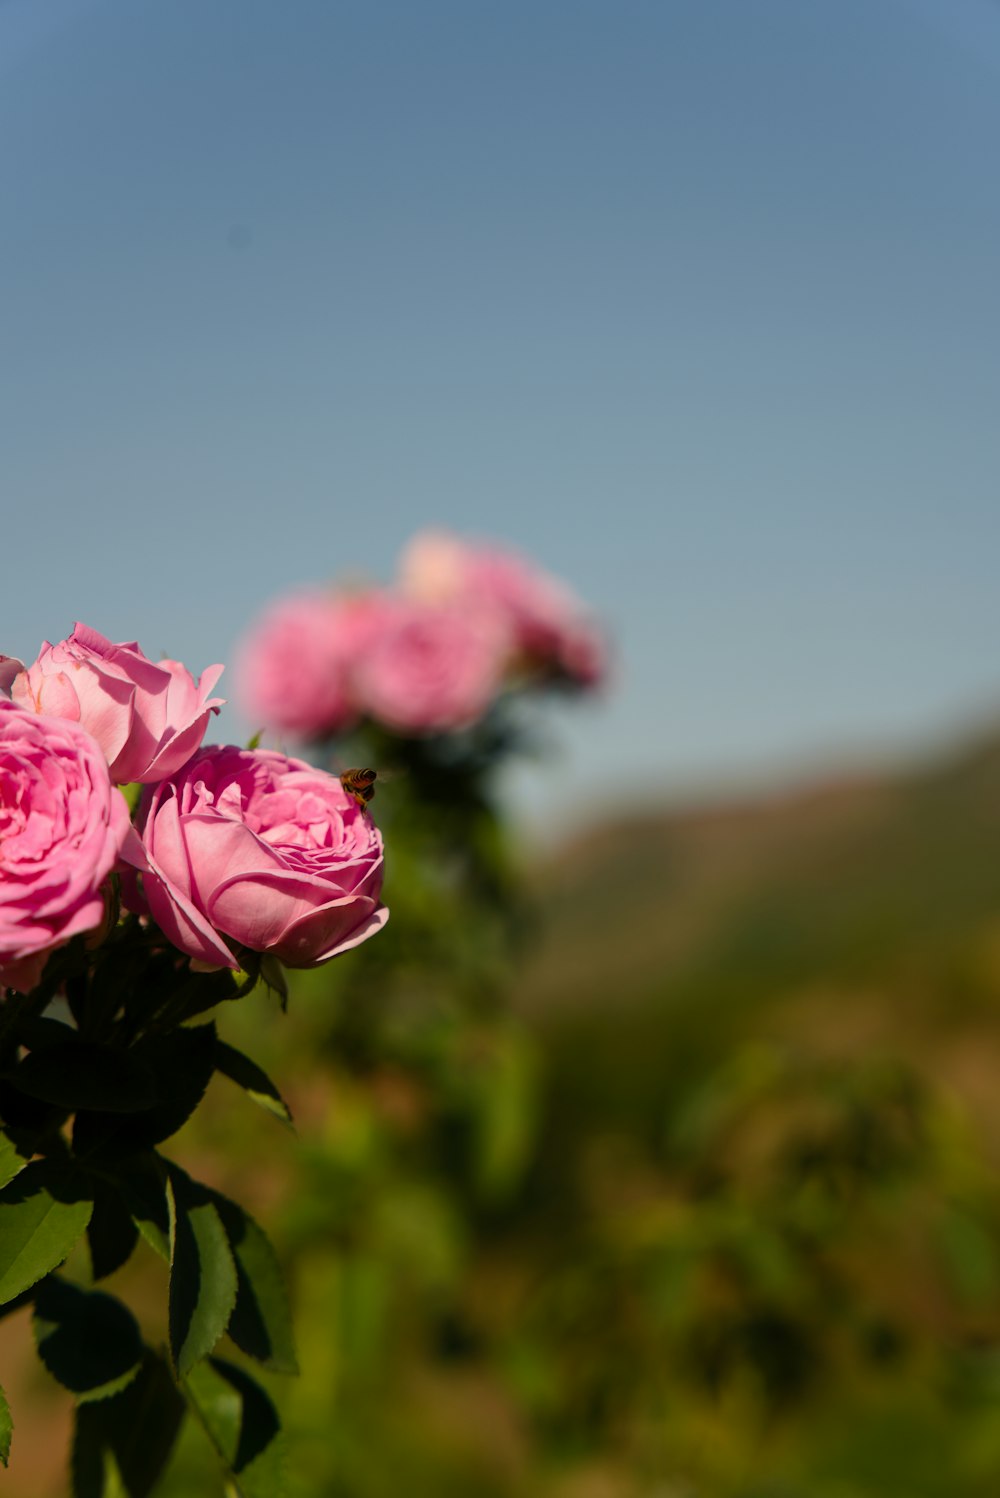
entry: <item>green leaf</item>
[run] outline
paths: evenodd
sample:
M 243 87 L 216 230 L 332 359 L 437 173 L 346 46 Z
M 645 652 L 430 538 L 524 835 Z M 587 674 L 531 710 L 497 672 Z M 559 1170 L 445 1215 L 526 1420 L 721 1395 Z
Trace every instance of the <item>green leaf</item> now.
M 184 1402 L 163 1359 L 146 1348 L 139 1373 L 122 1393 L 100 1402 L 83 1404 L 76 1411 L 72 1456 L 73 1498 L 147 1498 L 167 1465 L 185 1410 Z
M 58 1132 L 66 1117 L 66 1110 L 58 1109 L 24 1095 L 0 1075 L 0 1123 L 21 1152 L 29 1157 L 38 1153 L 41 1141 L 48 1135 Z
M 28 1096 L 70 1111 L 88 1109 L 130 1113 L 150 1108 L 157 1100 L 151 1071 L 132 1053 L 82 1041 L 73 1041 L 29 1052 L 7 1075 L 12 1085 Z
M 46 1016 L 29 1015 L 22 1019 L 18 1027 L 18 1037 L 20 1044 L 32 1052 L 48 1048 L 57 1044 L 74 1044 L 79 1042 L 79 1032 L 71 1025 Z
M 129 1259 L 138 1239 L 137 1227 L 119 1191 L 103 1182 L 96 1182 L 95 1187 L 94 1210 L 87 1228 L 88 1245 L 90 1250 L 92 1272 L 95 1280 L 103 1278 L 118 1269 Z
M 259 1105 L 287 1124 L 292 1125 L 291 1113 L 275 1085 L 261 1068 L 242 1052 L 220 1040 L 216 1042 L 215 1064 L 217 1069 L 244 1090 Z
M 178 1029 L 170 1033 L 144 1036 L 130 1053 L 148 1072 L 156 1102 L 135 1117 L 99 1111 L 78 1113 L 73 1132 L 74 1150 L 78 1155 L 120 1153 L 150 1147 L 168 1138 L 183 1125 L 201 1100 L 215 1067 L 216 1036 L 213 1023 Z
M 231 1483 L 239 1498 L 279 1498 L 284 1489 L 284 1443 L 276 1410 L 264 1390 L 243 1370 L 220 1359 L 212 1358 L 194 1367 L 182 1384 L 192 1410 L 200 1421 L 224 1464 Z
M 212 1198 L 225 1229 L 237 1271 L 237 1299 L 228 1327 L 228 1334 L 240 1349 L 272 1371 L 293 1374 L 298 1372 L 291 1317 L 283 1275 L 272 1245 L 264 1232 L 242 1208 L 214 1192 Z
M 99 1291 L 87 1291 L 53 1274 L 41 1283 L 35 1295 L 34 1328 L 39 1357 L 53 1376 L 81 1401 L 100 1400 L 119 1393 L 138 1372 L 143 1350 L 139 1328 L 131 1312 L 116 1298 Z
M 163 990 L 163 980 L 166 975 L 144 946 L 133 946 L 126 937 L 125 944 L 112 943 L 100 948 L 92 960 L 92 970 L 87 993 L 79 1003 L 71 1006 L 76 1021 L 88 1038 L 104 1036 L 120 1011 L 133 1011 L 141 1004 L 148 1013 L 167 995 Z M 171 971 L 169 983 L 175 982 L 175 976 Z
M 67 1169 L 53 1166 L 46 1160 L 28 1165 L 0 1194 L 0 1304 L 7 1302 L 34 1284 L 62 1262 L 85 1230 L 94 1205 L 79 1177 Z
M 7 1185 L 27 1165 L 28 1161 L 20 1152 L 12 1140 L 4 1133 L 0 1133 L 0 1189 Z
M 4 1391 L 0 1387 L 0 1460 L 5 1468 L 8 1464 L 13 1427 L 13 1422 L 9 1406 Z
M 235 973 L 227 968 L 203 973 L 193 973 L 178 987 L 174 987 L 170 999 L 169 1012 L 175 1025 L 239 996 Z
M 168 1177 L 168 1204 L 170 1211 L 170 1255 L 169 1324 L 171 1356 L 181 1376 L 210 1352 L 226 1329 L 236 1301 L 238 1279 L 228 1239 L 210 1193 L 173 1166 Z
M 151 1035 L 144 1038 L 136 1049 L 152 1070 L 161 1102 L 136 1122 L 139 1135 L 145 1143 L 153 1145 L 169 1137 L 179 1129 L 199 1104 L 214 1072 L 217 1040 L 214 1023 L 179 1028 L 168 1035 Z

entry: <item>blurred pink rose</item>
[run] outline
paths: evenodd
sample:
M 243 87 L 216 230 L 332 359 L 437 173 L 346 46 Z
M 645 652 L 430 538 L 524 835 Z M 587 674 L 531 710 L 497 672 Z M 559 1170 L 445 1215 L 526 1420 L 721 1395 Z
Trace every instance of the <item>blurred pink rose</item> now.
M 410 596 L 429 602 L 462 604 L 467 610 L 492 610 L 506 623 L 512 642 L 512 666 L 544 667 L 589 688 L 598 684 L 607 671 L 607 653 L 603 637 L 579 600 L 563 583 L 514 551 L 489 544 L 473 545 L 447 532 L 428 531 L 415 536 L 404 553 L 401 564 L 402 587 Z
M 181 664 L 171 660 L 149 661 L 135 642 L 114 644 L 97 632 L 78 622 L 69 638 L 55 645 L 45 642 L 35 664 L 15 677 L 12 693 L 14 700 L 27 709 L 79 722 L 101 743 L 115 783 L 153 782 L 178 770 L 199 746 L 211 716 L 224 700 L 208 696 L 224 669 L 218 664 L 205 669 L 199 685 Z
M 242 642 L 236 666 L 237 690 L 244 711 L 251 721 L 304 738 L 321 737 L 344 728 L 358 716 L 352 685 L 354 669 L 364 648 L 371 619 L 380 607 L 376 594 L 366 593 L 337 595 L 313 591 L 278 600 L 255 623 Z
M 360 943 L 384 926 L 389 914 L 379 900 L 383 873 L 382 839 L 375 825 L 335 777 L 277 753 L 225 747 L 205 747 L 177 775 L 146 791 L 136 820 L 144 851 L 133 859 L 142 874 L 142 891 L 148 910 L 168 939 L 189 956 L 213 966 L 240 966 L 231 944 L 274 954 L 290 967 L 313 967 Z M 135 906 L 134 891 L 125 898 Z
M 365 709 L 371 716 L 397 732 L 421 733 L 453 730 L 471 724 L 484 713 L 499 690 L 509 649 L 509 636 L 494 612 L 399 599 L 388 602 L 367 643 L 358 689 Z
M 106 917 L 101 887 L 131 830 L 125 799 L 112 785 L 102 748 L 89 733 L 73 722 L 37 715 L 4 699 L 0 701 L 0 988 L 9 986 L 27 991 L 39 981 L 48 953 L 75 935 L 98 927 Z

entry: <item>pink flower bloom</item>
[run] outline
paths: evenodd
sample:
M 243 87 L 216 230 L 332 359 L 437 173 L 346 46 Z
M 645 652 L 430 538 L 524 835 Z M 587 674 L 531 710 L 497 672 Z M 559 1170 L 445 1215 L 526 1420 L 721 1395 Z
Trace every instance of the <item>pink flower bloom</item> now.
M 131 830 L 124 797 L 112 786 L 102 749 L 90 734 L 73 722 L 38 716 L 4 699 L 0 701 L 0 988 L 8 986 L 27 991 L 39 981 L 48 954 L 77 934 L 98 927 L 106 917 L 101 884 L 112 869 Z
M 149 661 L 135 642 L 115 644 L 79 622 L 70 637 L 54 646 L 45 641 L 36 663 L 15 678 L 12 696 L 25 709 L 80 722 L 99 742 L 107 758 L 113 780 L 118 784 L 155 781 L 178 770 L 199 746 L 212 713 L 216 713 L 224 700 L 208 696 L 224 669 L 219 664 L 206 669 L 199 685 L 181 664 L 171 660 Z
M 145 792 L 137 822 L 145 853 L 125 852 L 142 874 L 142 891 L 148 910 L 168 939 L 189 956 L 212 966 L 239 967 L 233 944 L 273 954 L 291 967 L 313 967 L 361 943 L 384 925 L 389 913 L 379 901 L 383 872 L 383 844 L 376 826 L 335 777 L 277 753 L 225 747 L 203 748 L 178 774 Z M 135 907 L 134 893 L 126 892 L 126 901 Z
M 471 724 L 484 713 L 499 689 L 509 649 L 508 634 L 494 612 L 401 599 L 388 603 L 367 643 L 358 689 L 365 709 L 373 717 L 397 732 L 421 733 L 454 730 Z
M 543 667 L 587 687 L 597 685 L 607 670 L 607 656 L 603 638 L 577 598 L 560 581 L 515 552 L 493 545 L 473 545 L 450 533 L 429 531 L 415 537 L 404 553 L 401 566 L 403 591 L 425 601 L 460 604 L 467 609 L 491 610 L 506 622 L 512 641 L 512 666 Z
M 357 718 L 352 682 L 353 672 L 363 649 L 372 615 L 379 610 L 377 595 L 367 593 L 336 595 L 313 591 L 280 599 L 267 610 L 244 638 L 237 662 L 237 689 L 244 711 L 251 721 L 306 739 L 337 732 Z

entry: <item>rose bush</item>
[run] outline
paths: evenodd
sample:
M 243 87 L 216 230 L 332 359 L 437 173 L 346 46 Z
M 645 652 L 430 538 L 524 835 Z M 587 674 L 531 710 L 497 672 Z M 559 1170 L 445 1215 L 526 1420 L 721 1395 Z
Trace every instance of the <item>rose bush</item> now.
M 135 642 L 114 644 L 96 631 L 78 622 L 70 636 L 54 646 L 46 641 L 33 665 L 15 676 L 10 694 L 23 708 L 79 722 L 101 745 L 116 784 L 156 781 L 180 768 L 201 743 L 210 717 L 217 712 L 224 699 L 209 696 L 223 669 L 220 664 L 207 668 L 198 684 L 182 664 L 171 660 L 150 661 Z
M 92 930 L 106 918 L 101 887 L 116 862 L 130 829 L 127 806 L 120 792 L 112 786 L 101 746 L 77 723 L 33 713 L 0 698 L 0 986 L 27 991 L 38 982 L 49 953 L 76 934 Z
M 274 955 L 291 967 L 313 967 L 361 943 L 383 926 L 389 914 L 379 900 L 383 870 L 382 838 L 370 817 L 343 788 L 339 779 L 279 753 L 223 747 L 203 749 L 175 776 L 148 790 L 136 818 L 143 852 L 130 855 L 141 876 L 142 898 L 161 930 L 182 951 L 206 964 L 240 967 L 234 945 Z M 140 903 L 134 888 L 126 893 L 127 903 Z

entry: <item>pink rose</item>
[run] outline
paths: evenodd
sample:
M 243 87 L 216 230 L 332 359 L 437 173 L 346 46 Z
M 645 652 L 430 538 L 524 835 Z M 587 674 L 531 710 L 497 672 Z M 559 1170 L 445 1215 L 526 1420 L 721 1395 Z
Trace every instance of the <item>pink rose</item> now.
M 541 666 L 585 686 L 595 686 L 607 672 L 607 655 L 603 638 L 577 598 L 563 583 L 515 552 L 493 545 L 473 545 L 450 533 L 430 531 L 415 536 L 404 553 L 400 569 L 404 591 L 421 600 L 461 604 L 465 609 L 492 610 L 506 623 L 512 642 L 512 665 Z
M 243 640 L 237 663 L 237 688 L 244 711 L 251 721 L 304 738 L 320 737 L 344 728 L 357 717 L 352 681 L 375 602 L 368 593 L 336 595 L 312 591 L 278 600 L 262 615 Z
M 15 678 L 12 696 L 24 708 L 80 722 L 102 745 L 115 783 L 150 782 L 176 772 L 199 746 L 211 715 L 217 712 L 224 699 L 208 697 L 223 669 L 220 664 L 207 668 L 198 684 L 180 663 L 167 659 L 151 663 L 135 642 L 115 644 L 79 622 L 69 638 L 54 646 L 45 641 L 35 664 Z
M 368 641 L 358 687 L 363 706 L 370 715 L 397 732 L 422 733 L 454 730 L 471 724 L 484 713 L 499 690 L 509 649 L 508 634 L 494 612 L 401 599 L 388 602 Z
M 130 832 L 129 814 L 122 794 L 113 788 L 102 749 L 90 734 L 73 722 L 34 714 L 4 699 L 0 701 L 0 988 L 11 986 L 26 991 L 38 983 L 48 954 L 75 935 L 98 927 L 106 916 L 101 884 L 112 869 Z
M 142 890 L 149 912 L 171 942 L 193 958 L 215 966 L 239 967 L 233 944 L 273 954 L 291 967 L 313 967 L 365 940 L 384 925 L 389 913 L 379 901 L 383 872 L 382 839 L 374 823 L 334 777 L 281 754 L 228 747 L 205 747 L 174 777 L 150 788 L 144 795 L 137 822 L 144 850 L 134 861 L 142 873 Z M 134 892 L 125 898 L 134 907 Z

